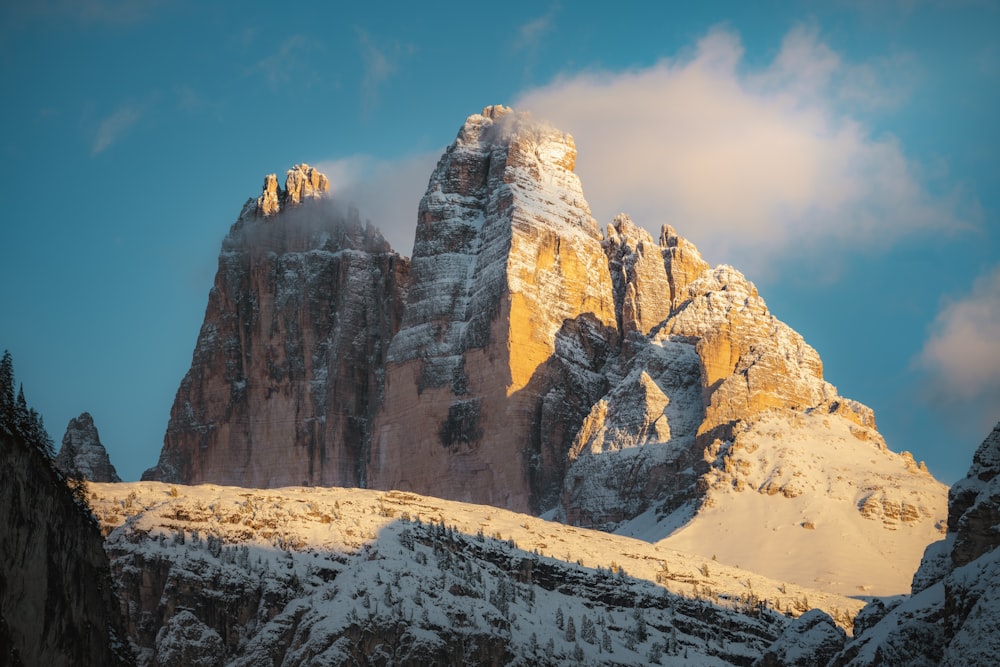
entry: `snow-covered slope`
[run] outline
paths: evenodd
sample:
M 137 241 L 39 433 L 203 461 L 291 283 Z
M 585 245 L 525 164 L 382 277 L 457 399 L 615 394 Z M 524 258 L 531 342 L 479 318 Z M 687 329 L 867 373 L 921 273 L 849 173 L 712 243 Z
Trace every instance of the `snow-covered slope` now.
M 953 486 L 949 495 L 948 535 L 945 539 L 930 546 L 913 580 L 913 594 L 888 600 L 876 600 L 866 608 L 855 623 L 855 638 L 831 664 L 836 666 L 869 667 L 894 664 L 960 667 L 985 667 L 998 664 L 1000 652 L 1000 426 L 999 422 L 977 450 L 967 476 Z
M 707 490 L 693 519 L 687 506 L 651 524 L 648 516 L 623 525 L 619 531 L 687 552 L 718 556 L 718 560 L 777 578 L 846 595 L 888 595 L 906 592 L 925 546 L 942 537 L 947 513 L 945 487 L 936 481 L 907 454 L 894 454 L 868 431 L 828 414 L 774 409 L 745 424 L 719 451 L 711 452 L 711 470 L 700 478 Z
M 348 489 L 293 488 L 265 490 L 210 486 L 187 487 L 144 482 L 127 484 L 92 484 L 90 500 L 107 536 L 107 549 L 142 664 L 320 665 L 370 661 L 376 664 L 652 664 L 680 659 L 695 665 L 751 665 L 784 630 L 789 620 L 779 611 L 797 615 L 816 605 L 849 626 L 860 601 L 769 579 L 743 570 L 634 539 L 552 523 L 522 514 L 403 493 Z

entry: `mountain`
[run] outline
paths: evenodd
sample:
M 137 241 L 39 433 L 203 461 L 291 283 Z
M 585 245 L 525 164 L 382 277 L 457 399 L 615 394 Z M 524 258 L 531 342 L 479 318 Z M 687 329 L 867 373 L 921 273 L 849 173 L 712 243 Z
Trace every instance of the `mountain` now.
M 1000 648 L 997 620 L 1000 616 L 1000 426 L 999 422 L 976 451 L 967 476 L 952 487 L 949 494 L 948 530 L 945 539 L 930 545 L 914 577 L 910 595 L 874 601 L 859 614 L 854 626 L 854 638 L 831 665 L 856 667 L 893 664 L 957 666 L 970 667 L 995 665 Z
M 301 665 L 305 664 L 480 665 L 654 664 L 751 665 L 790 627 L 791 618 L 815 605 L 828 612 L 810 611 L 836 629 L 827 613 L 847 625 L 862 605 L 858 600 L 782 582 L 622 536 L 567 526 L 504 510 L 393 491 L 305 487 L 261 490 L 205 485 L 194 487 L 141 482 L 91 485 L 94 509 L 107 536 L 106 546 L 141 665 Z
M 122 482 L 119 477 L 101 441 L 92 417 L 89 413 L 85 412 L 78 417 L 70 420 L 62 440 L 62 446 L 54 461 L 56 468 L 68 477 L 96 482 Z
M 142 478 L 191 483 L 209 482 L 265 487 L 299 484 L 355 486 L 364 484 L 372 418 L 380 402 L 382 366 L 388 345 L 399 324 L 409 262 L 393 251 L 375 228 L 362 223 L 355 209 L 342 210 L 324 196 L 330 186 L 325 176 L 304 163 L 286 172 L 285 188 L 278 187 L 275 174 L 267 175 L 260 198 L 248 200 L 222 245 L 219 265 L 190 368 L 177 391 L 158 465 L 144 473 Z
M 327 197 L 328 180 L 306 164 L 290 169 L 283 189 L 268 175 L 260 198 L 249 200 L 226 239 L 192 364 L 177 393 L 158 465 L 142 478 L 189 484 L 206 482 L 254 487 L 329 485 L 391 489 L 511 509 L 640 538 L 843 594 L 903 593 L 924 548 L 945 529 L 946 489 L 909 455 L 888 450 L 869 407 L 843 397 L 824 379 L 821 359 L 802 337 L 772 314 L 754 284 L 730 265 L 711 267 L 673 227 L 663 224 L 657 240 L 623 213 L 602 230 L 594 220 L 574 169 L 577 149 L 572 137 L 522 112 L 493 105 L 468 118 L 438 162 L 418 207 L 413 259 L 402 258 L 354 211 Z
M 554 502 L 562 477 L 566 453 L 580 419 L 604 387 L 599 370 L 617 342 L 612 287 L 599 231 L 573 170 L 576 152 L 572 137 L 505 107 L 494 106 L 470 117 L 439 161 L 420 203 L 408 294 L 401 327 L 391 343 L 385 371 L 385 401 L 377 417 L 370 464 L 371 485 L 499 506 L 520 511 L 542 511 Z

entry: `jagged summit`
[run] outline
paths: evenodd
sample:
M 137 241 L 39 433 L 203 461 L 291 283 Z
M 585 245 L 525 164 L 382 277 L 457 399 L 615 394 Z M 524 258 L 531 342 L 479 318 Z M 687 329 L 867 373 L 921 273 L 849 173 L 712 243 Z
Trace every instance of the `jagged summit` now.
M 844 592 L 902 590 L 925 544 L 936 537 L 944 519 L 946 490 L 912 460 L 887 449 L 870 409 L 841 395 L 824 378 L 821 357 L 802 337 L 772 314 L 754 284 L 732 266 L 711 267 L 672 226 L 662 225 L 658 239 L 622 213 L 601 233 L 574 170 L 577 152 L 573 137 L 523 112 L 494 104 L 467 118 L 439 160 L 417 205 L 413 259 L 400 258 L 355 212 L 339 213 L 336 206 L 292 206 L 326 190 L 326 180 L 304 164 L 292 170 L 283 191 L 269 178 L 261 199 L 248 205 L 226 240 L 191 369 L 178 392 L 159 465 L 144 478 L 187 483 L 210 482 L 260 487 L 311 484 L 395 489 L 552 516 L 580 525 L 623 532 L 654 542 L 670 539 L 773 574 L 798 553 L 808 554 L 796 576 Z M 767 541 L 747 552 L 748 535 L 776 517 L 794 529 L 783 533 L 781 554 L 767 552 Z M 856 537 L 865 561 L 883 564 L 866 570 L 832 554 L 845 533 Z M 308 224 L 269 224 L 273 216 Z
M 62 446 L 54 461 L 56 467 L 66 476 L 96 482 L 122 482 L 111 462 L 107 452 L 101 441 L 92 417 L 87 411 L 78 417 L 70 420 L 62 441 Z
M 329 181 L 327 177 L 306 163 L 302 163 L 294 166 L 286 172 L 285 187 L 279 188 L 276 174 L 269 174 L 265 176 L 262 193 L 256 201 L 255 213 L 260 216 L 267 217 L 275 215 L 285 206 L 297 206 L 309 199 L 320 198 L 326 196 L 329 190 Z

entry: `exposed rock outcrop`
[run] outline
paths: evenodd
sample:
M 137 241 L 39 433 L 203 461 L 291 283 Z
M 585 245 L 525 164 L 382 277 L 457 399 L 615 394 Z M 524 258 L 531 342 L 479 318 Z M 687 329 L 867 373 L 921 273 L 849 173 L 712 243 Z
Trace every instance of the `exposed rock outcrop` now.
M 62 440 L 62 446 L 54 461 L 56 468 L 68 477 L 97 482 L 122 482 L 111 462 L 107 452 L 102 443 L 92 417 L 89 413 L 85 412 L 78 417 L 70 420 Z
M 257 215 L 267 217 L 275 215 L 285 206 L 297 206 L 310 199 L 317 199 L 326 196 L 329 190 L 329 181 L 325 175 L 307 164 L 304 163 L 293 167 L 287 171 L 284 190 L 279 188 L 276 174 L 270 174 L 265 177 L 262 193 L 257 200 L 255 210 Z
M 409 261 L 393 252 L 376 228 L 362 223 L 355 209 L 345 211 L 321 196 L 328 188 L 327 178 L 303 164 L 289 171 L 285 191 L 276 191 L 276 181 L 268 176 L 261 201 L 250 200 L 223 243 L 219 266 L 189 370 L 177 392 L 158 465 L 142 477 L 191 483 L 210 482 L 260 487 L 306 484 L 357 486 L 364 483 L 366 451 L 371 438 L 371 423 L 381 395 L 383 358 L 400 319 Z
M 776 642 L 767 650 L 759 661 L 755 663 L 755 667 L 824 667 L 832 657 L 842 649 L 847 639 L 845 631 L 836 625 L 832 617 L 817 609 L 812 609 L 793 621 L 785 630 Z
M 377 421 L 370 478 L 373 486 L 416 490 L 428 494 L 524 510 L 541 508 L 541 498 L 554 494 L 549 482 L 559 478 L 546 464 L 561 466 L 581 414 L 568 421 L 552 411 L 573 410 L 574 400 L 557 405 L 545 398 L 564 379 L 553 371 L 569 363 L 585 373 L 598 371 L 589 359 L 557 359 L 557 337 L 572 338 L 577 330 L 616 329 L 611 280 L 598 229 L 573 170 L 577 150 L 571 137 L 509 108 L 492 106 L 469 118 L 436 167 L 420 205 L 412 265 L 411 285 L 400 331 L 393 340 L 387 361 L 385 402 Z M 560 422 L 570 428 L 557 434 L 540 432 L 541 423 Z
M 0 663 L 7 665 L 44 665 L 48 667 L 123 666 L 133 662 L 110 575 L 109 564 L 98 527 L 61 479 L 41 450 L 0 429 L 0 652 Z

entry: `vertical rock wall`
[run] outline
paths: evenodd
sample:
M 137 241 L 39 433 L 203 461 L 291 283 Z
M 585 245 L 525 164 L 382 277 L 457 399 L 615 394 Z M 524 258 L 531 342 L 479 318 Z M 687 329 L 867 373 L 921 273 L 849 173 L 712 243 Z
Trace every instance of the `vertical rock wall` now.
M 328 186 L 326 178 L 305 164 L 289 171 L 285 190 L 275 190 L 274 177 L 268 177 L 260 201 L 249 202 L 223 243 L 218 269 L 190 369 L 177 392 L 158 465 L 142 478 L 189 483 L 208 482 L 258 487 L 310 484 L 356 486 L 364 482 L 364 466 L 372 419 L 380 398 L 382 362 L 389 342 L 398 325 L 408 269 L 408 261 L 394 252 L 374 227 L 362 224 L 355 210 L 343 211 L 321 197 Z
M 598 230 L 574 173 L 575 147 L 571 137 L 504 107 L 490 107 L 469 118 L 438 164 L 420 204 L 409 295 L 401 329 L 392 343 L 386 369 L 385 401 L 377 422 L 371 462 L 372 486 L 416 490 L 423 493 L 529 511 L 533 498 L 529 470 L 537 459 L 543 396 L 557 380 L 547 367 L 556 362 L 556 336 L 581 317 L 597 327 L 615 328 L 612 288 Z
M 111 579 L 109 565 L 98 526 L 80 506 L 42 453 L 0 429 L 0 663 L 7 665 L 43 665 L 47 667 L 116 666 L 133 664 Z

